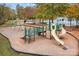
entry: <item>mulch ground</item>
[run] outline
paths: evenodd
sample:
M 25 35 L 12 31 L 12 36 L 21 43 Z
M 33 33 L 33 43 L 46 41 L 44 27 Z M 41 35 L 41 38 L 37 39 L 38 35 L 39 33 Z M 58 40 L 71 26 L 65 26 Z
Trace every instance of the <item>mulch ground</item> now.
M 69 56 L 78 55 L 79 53 L 78 54 L 79 48 L 78 42 L 79 44 L 78 40 L 77 40 L 71 36 L 67 34 L 66 33 L 63 37 L 65 38 L 61 39 L 65 42 L 65 46 L 69 49 L 65 50 L 63 49 L 59 46 L 58 46 L 57 42 L 53 39 L 50 40 L 50 39 L 40 36 L 36 36 L 35 38 L 35 42 L 32 38 L 32 41 L 28 44 L 27 40 L 25 43 L 23 39 L 21 39 L 24 35 L 24 31 L 20 30 L 17 29 L 19 28 L 4 27 L 6 28 L 0 28 L 0 33 L 2 34 L 9 39 L 11 46 L 13 49 L 19 52 L 30 53 L 34 54 L 47 55 L 52 55 L 59 56 L 57 55 L 61 56 L 66 55 L 64 56 Z M 79 32 L 77 31 L 71 31 L 73 35 L 75 35 L 78 39 L 79 37 Z

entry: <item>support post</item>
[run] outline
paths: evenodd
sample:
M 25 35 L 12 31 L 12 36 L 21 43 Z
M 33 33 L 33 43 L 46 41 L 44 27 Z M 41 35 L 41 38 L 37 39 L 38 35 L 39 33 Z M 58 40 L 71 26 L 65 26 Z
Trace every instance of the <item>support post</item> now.
M 25 26 L 24 35 L 24 41 L 26 44 L 26 40 L 27 32 L 26 27 Z
M 49 18 L 49 26 L 50 36 L 50 40 L 51 38 L 51 23 Z

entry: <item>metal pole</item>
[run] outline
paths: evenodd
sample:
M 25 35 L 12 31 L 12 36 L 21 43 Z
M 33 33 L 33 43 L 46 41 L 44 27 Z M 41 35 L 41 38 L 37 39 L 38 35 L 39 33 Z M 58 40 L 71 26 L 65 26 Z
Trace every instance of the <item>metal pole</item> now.
M 49 18 L 49 26 L 50 36 L 50 40 L 51 38 L 51 23 Z
M 28 43 L 30 43 L 31 37 L 31 31 L 30 33 L 31 29 L 31 27 L 28 32 L 28 38 L 29 36 L 28 41 Z
M 34 42 L 35 40 L 35 27 L 34 29 Z
M 25 26 L 24 35 L 24 40 L 26 44 L 26 40 L 27 32 L 26 28 Z

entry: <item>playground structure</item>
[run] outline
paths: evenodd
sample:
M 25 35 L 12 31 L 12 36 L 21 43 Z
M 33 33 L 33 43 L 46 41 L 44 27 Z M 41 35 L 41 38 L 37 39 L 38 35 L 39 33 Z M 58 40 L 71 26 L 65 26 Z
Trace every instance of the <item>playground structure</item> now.
M 26 23 L 24 24 L 25 29 L 24 29 L 24 40 L 26 42 L 27 39 L 29 44 L 31 40 L 31 37 L 33 37 L 34 41 L 35 41 L 35 37 L 38 35 L 39 37 L 40 35 L 47 38 L 47 35 L 48 34 L 47 31 L 49 31 L 50 33 L 49 39 L 52 39 L 52 37 L 54 37 L 54 39 L 59 43 L 59 45 L 62 45 L 64 47 L 64 49 L 66 49 L 66 47 L 64 47 L 64 41 L 61 40 L 59 37 L 59 36 L 63 36 L 64 34 L 66 34 L 66 30 L 64 29 L 63 26 L 60 24 L 58 25 L 58 24 L 53 24 L 53 22 L 50 27 L 50 28 L 49 28 L 49 25 L 46 23 L 43 22 L 43 23 L 36 24 L 34 23 L 34 24 L 32 23 L 30 24 L 30 23 Z M 62 32 L 60 34 L 58 32 Z M 49 28 L 49 29 L 48 28 Z
M 35 42 L 35 37 L 38 36 L 42 36 L 46 38 L 47 38 L 48 34 L 47 36 L 48 33 L 46 32 L 49 31 L 50 32 L 49 39 L 52 39 L 52 36 L 58 44 L 59 45 L 61 45 L 65 51 L 67 48 L 64 46 L 65 42 L 59 37 L 63 37 L 63 35 L 68 34 L 70 35 L 76 39 L 74 35 L 72 36 L 72 34 L 68 31 L 65 30 L 62 24 L 55 24 L 51 23 L 50 25 L 50 21 L 48 25 L 46 22 L 41 22 L 43 23 L 34 24 L 36 23 L 25 23 L 24 26 L 25 27 L 24 32 L 24 41 L 26 42 L 27 39 L 29 44 L 31 40 L 31 38 L 32 36 Z
M 25 27 L 24 34 L 25 32 L 24 38 L 26 42 L 26 38 L 28 37 L 28 43 L 30 43 L 31 37 L 32 35 L 34 38 L 35 41 L 35 37 L 38 33 L 38 35 L 41 35 L 42 32 L 43 36 L 46 34 L 46 29 L 47 25 L 45 24 L 25 24 L 24 27 Z
M 24 41 L 26 43 L 26 41 L 28 41 L 28 43 L 31 43 L 31 40 L 33 38 L 34 39 L 34 42 L 36 40 L 36 37 L 38 37 L 38 36 L 42 36 L 42 37 L 49 38 L 49 39 L 53 39 L 54 38 L 55 40 L 58 43 L 58 45 L 60 45 L 63 46 L 63 49 L 68 49 L 64 46 L 65 43 L 64 42 L 60 37 L 63 37 L 63 35 L 68 34 L 72 36 L 71 33 L 65 30 L 64 28 L 63 25 L 60 24 L 54 24 L 54 23 L 51 23 L 49 22 L 49 24 L 47 24 L 46 22 L 34 23 L 33 22 L 30 22 L 28 23 L 28 22 L 23 23 L 23 22 L 20 23 L 17 26 L 22 29 L 23 28 L 24 29 L 24 37 L 20 37 L 25 40 Z M 50 35 L 48 35 L 48 32 L 50 33 Z M 75 36 L 73 36 L 75 38 Z M 54 37 L 52 38 L 52 37 Z M 17 22 L 16 22 L 17 23 Z

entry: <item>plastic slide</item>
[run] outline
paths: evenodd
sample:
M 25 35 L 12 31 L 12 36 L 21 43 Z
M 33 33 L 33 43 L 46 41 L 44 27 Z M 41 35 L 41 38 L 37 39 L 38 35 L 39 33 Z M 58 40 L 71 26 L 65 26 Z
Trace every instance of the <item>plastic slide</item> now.
M 60 43 L 62 45 L 64 45 L 64 42 L 63 41 L 59 39 L 55 32 L 55 30 L 52 30 L 51 33 L 53 37 L 54 37 L 56 41 Z
M 60 36 L 62 36 L 66 34 L 67 32 L 63 27 L 59 35 Z

